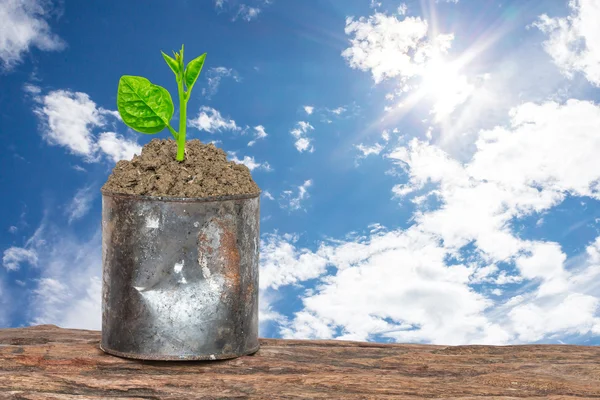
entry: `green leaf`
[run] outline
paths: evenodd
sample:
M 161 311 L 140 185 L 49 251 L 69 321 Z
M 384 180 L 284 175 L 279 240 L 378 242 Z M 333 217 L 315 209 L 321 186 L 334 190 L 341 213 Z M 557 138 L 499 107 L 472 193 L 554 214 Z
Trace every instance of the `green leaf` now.
M 160 86 L 152 84 L 148 79 L 136 76 L 122 76 L 119 81 L 117 99 L 117 108 L 122 118 L 126 125 L 139 132 L 147 134 L 154 134 L 163 130 L 168 124 L 174 113 L 174 106 L 169 92 L 164 88 Z
M 161 50 L 162 55 L 166 62 L 175 74 L 177 77 L 179 74 L 179 65 L 177 61 L 163 52 Z
M 204 54 L 189 62 L 185 70 L 185 81 L 188 93 L 191 92 L 192 88 L 196 81 L 200 73 L 204 63 L 206 56 L 206 52 Z

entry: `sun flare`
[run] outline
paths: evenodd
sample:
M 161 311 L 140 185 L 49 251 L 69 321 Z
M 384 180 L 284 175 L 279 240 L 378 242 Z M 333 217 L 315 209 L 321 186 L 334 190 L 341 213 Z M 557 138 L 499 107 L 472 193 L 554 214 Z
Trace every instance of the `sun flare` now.
M 424 68 L 421 77 L 421 83 L 419 87 L 419 97 L 428 98 L 433 102 L 431 113 L 435 114 L 436 119 L 442 119 L 452 113 L 457 106 L 465 102 L 475 87 L 469 83 L 465 75 L 461 74 L 459 65 L 455 62 L 446 61 L 441 58 L 437 58 L 429 61 Z

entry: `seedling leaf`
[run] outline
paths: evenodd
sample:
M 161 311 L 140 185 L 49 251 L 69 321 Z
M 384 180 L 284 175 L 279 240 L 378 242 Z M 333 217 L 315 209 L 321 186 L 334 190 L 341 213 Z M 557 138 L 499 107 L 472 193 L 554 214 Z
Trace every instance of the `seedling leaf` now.
M 200 56 L 189 62 L 185 70 L 185 81 L 188 93 L 191 92 L 192 88 L 196 81 L 200 73 L 204 63 L 206 56 L 206 52 Z
M 164 88 L 160 86 L 152 84 L 148 79 L 137 76 L 125 76 L 120 77 L 118 88 L 117 101 L 117 108 L 125 124 L 138 132 L 148 134 L 154 134 L 163 130 L 168 124 L 174 113 L 174 106 L 169 92 Z
M 177 61 L 163 52 L 161 51 L 162 54 L 164 59 L 171 69 L 175 74 L 177 77 L 179 74 L 179 65 Z

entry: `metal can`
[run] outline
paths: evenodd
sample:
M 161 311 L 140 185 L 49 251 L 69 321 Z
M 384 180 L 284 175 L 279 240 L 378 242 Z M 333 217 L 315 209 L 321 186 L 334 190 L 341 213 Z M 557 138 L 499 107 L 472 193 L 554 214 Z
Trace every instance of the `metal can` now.
M 102 304 L 102 337 L 100 347 L 104 352 L 121 357 L 150 360 L 215 360 L 239 357 L 258 351 L 258 293 L 260 194 L 197 198 L 156 197 L 113 193 L 102 190 L 102 253 L 103 273 Z

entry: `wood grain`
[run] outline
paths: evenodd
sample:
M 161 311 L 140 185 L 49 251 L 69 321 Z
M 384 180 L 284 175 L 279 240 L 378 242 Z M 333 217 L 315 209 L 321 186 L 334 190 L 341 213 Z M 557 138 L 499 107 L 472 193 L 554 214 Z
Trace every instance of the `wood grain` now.
M 261 349 L 253 355 L 222 361 L 146 361 L 127 359 L 105 354 L 99 347 L 101 333 L 97 331 L 65 329 L 52 325 L 40 325 L 26 328 L 0 329 L 0 399 L 208 399 L 414 399 L 427 398 L 450 399 L 579 399 L 600 398 L 600 348 L 593 346 L 559 345 L 469 346 L 444 346 L 409 344 L 385 344 L 343 341 L 260 339 Z

